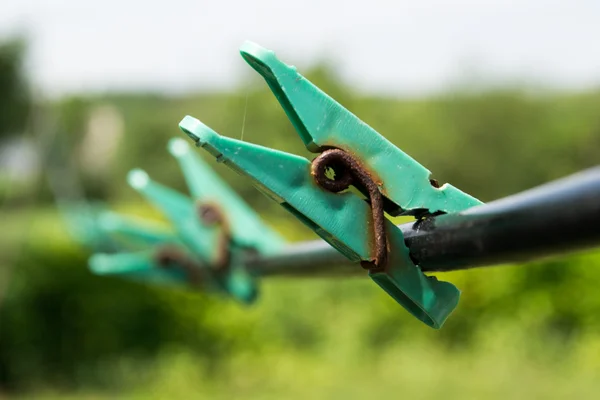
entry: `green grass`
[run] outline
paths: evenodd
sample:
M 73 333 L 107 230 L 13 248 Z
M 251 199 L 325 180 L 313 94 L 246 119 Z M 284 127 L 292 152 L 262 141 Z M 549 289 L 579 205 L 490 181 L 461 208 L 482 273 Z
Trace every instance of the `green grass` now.
M 220 343 L 204 342 L 201 346 L 227 346 L 218 358 L 199 357 L 185 341 L 175 345 L 164 343 L 157 355 L 141 359 L 131 354 L 87 364 L 77 360 L 75 382 L 65 382 L 70 390 L 61 390 L 59 385 L 37 384 L 32 391 L 11 397 L 19 399 L 233 399 L 354 399 L 377 398 L 438 399 L 533 399 L 595 398 L 600 392 L 600 343 L 598 315 L 600 300 L 596 289 L 599 276 L 600 254 L 590 253 L 527 267 L 499 267 L 445 274 L 442 278 L 454 282 L 463 292 L 461 303 L 445 327 L 438 331 L 423 326 L 410 317 L 367 279 L 275 279 L 263 281 L 261 299 L 252 308 L 214 297 L 204 302 L 195 302 L 196 294 L 174 290 L 157 291 L 158 303 L 183 316 L 175 320 L 219 333 Z M 6 215 L 3 244 L 12 248 L 17 238 L 39 241 L 44 237 L 67 258 L 73 245 L 65 236 L 51 211 L 39 210 L 34 213 Z M 69 271 L 86 267 L 65 258 L 70 268 L 61 270 L 56 282 L 62 282 Z M 105 287 L 100 293 L 113 293 L 115 281 L 103 280 Z M 83 296 L 72 300 L 91 305 L 99 299 Z M 56 286 L 57 296 L 67 296 L 62 286 Z M 96 332 L 82 328 L 89 341 Z M 131 334 L 126 330 L 108 331 L 115 335 Z M 207 313 L 197 313 L 199 306 L 207 307 Z M 28 312 L 24 302 L 18 312 Z M 27 276 L 29 286 L 35 276 Z M 564 329 L 565 321 L 572 325 Z
M 187 399 L 191 398 L 224 399 L 240 398 L 251 399 L 347 399 L 388 398 L 429 399 L 542 399 L 594 398 L 600 391 L 600 378 L 596 366 L 576 362 L 547 362 L 531 360 L 526 351 L 510 345 L 508 334 L 497 345 L 464 353 L 444 352 L 429 344 L 404 345 L 387 351 L 374 359 L 356 354 L 350 356 L 345 347 L 336 347 L 334 343 L 320 353 L 274 352 L 260 355 L 240 354 L 228 361 L 216 376 L 211 376 L 199 362 L 185 353 L 168 354 L 155 364 L 142 367 L 146 381 L 125 391 L 96 393 L 86 391 L 67 394 L 53 393 L 36 393 L 22 399 Z M 140 375 L 139 368 L 125 362 L 121 366 L 123 374 Z

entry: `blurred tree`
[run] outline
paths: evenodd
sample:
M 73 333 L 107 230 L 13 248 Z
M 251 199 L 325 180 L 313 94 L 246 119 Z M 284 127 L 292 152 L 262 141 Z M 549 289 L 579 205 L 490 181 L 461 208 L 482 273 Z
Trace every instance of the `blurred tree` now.
M 25 129 L 28 114 L 31 102 L 31 96 L 25 76 L 24 71 L 24 58 L 26 46 L 24 39 L 12 39 L 0 44 L 0 139 L 19 134 Z

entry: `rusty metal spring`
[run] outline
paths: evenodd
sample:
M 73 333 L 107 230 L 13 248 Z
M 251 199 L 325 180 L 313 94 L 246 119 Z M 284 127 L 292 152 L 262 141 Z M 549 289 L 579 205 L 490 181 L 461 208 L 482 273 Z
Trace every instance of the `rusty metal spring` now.
M 217 205 L 209 203 L 199 204 L 198 212 L 200 220 L 206 225 L 220 225 L 219 239 L 217 245 L 217 257 L 215 262 L 212 266 L 215 271 L 222 271 L 226 270 L 230 263 L 231 257 L 229 246 L 232 238 L 226 218 L 223 212 Z
M 373 271 L 385 269 L 388 252 L 386 235 L 383 197 L 374 181 L 369 174 L 351 154 L 339 149 L 329 149 L 322 153 L 311 162 L 311 173 L 319 186 L 334 193 L 342 192 L 351 185 L 367 190 L 371 207 L 373 224 L 375 257 L 369 262 L 361 262 L 363 268 Z M 332 169 L 335 174 L 334 180 L 327 176 L 328 169 Z
M 155 262 L 162 268 L 167 269 L 173 269 L 177 268 L 182 270 L 186 275 L 191 286 L 197 287 L 201 286 L 204 280 L 202 274 L 203 266 L 195 261 L 187 254 L 176 246 L 168 245 L 159 248 L 154 255 Z
M 202 223 L 206 225 L 221 225 L 221 229 L 219 239 L 217 245 L 217 254 L 216 261 L 210 266 L 216 273 L 223 273 L 229 265 L 231 257 L 229 249 L 231 238 L 230 232 L 224 216 L 220 209 L 216 205 L 208 204 L 200 204 L 198 208 L 198 215 Z M 194 286 L 200 286 L 204 280 L 203 275 L 204 266 L 193 259 L 187 254 L 174 246 L 162 246 L 155 254 L 155 259 L 158 265 L 164 268 L 181 268 L 187 275 L 190 283 Z

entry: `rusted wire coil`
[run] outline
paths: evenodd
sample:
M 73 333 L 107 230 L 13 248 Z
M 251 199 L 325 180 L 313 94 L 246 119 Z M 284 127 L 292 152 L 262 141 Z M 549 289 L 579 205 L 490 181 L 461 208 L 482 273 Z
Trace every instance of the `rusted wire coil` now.
M 208 203 L 198 205 L 198 215 L 201 222 L 208 226 L 219 224 L 221 228 L 217 245 L 217 255 L 216 260 L 210 267 L 217 273 L 224 273 L 229 266 L 231 257 L 229 247 L 231 237 L 225 217 L 218 206 Z M 190 283 L 194 286 L 200 286 L 204 280 L 205 266 L 193 259 L 187 254 L 174 246 L 162 246 L 155 254 L 155 259 L 158 265 L 164 268 L 181 268 L 187 275 Z
M 369 262 L 361 262 L 363 268 L 373 271 L 385 269 L 388 253 L 385 226 L 384 206 L 383 198 L 375 182 L 368 173 L 352 155 L 340 149 L 329 149 L 322 153 L 312 161 L 311 172 L 318 185 L 327 190 L 336 193 L 343 191 L 352 185 L 367 192 L 371 206 L 374 237 L 374 259 Z M 327 176 L 327 172 L 330 168 L 335 173 L 333 179 Z
M 229 266 L 231 258 L 229 247 L 231 240 L 231 234 L 229 229 L 229 225 L 223 212 L 217 205 L 209 203 L 199 204 L 198 210 L 199 216 L 202 223 L 208 226 L 216 225 L 220 225 L 219 239 L 217 245 L 217 255 L 216 260 L 212 267 L 215 271 L 225 271 Z
M 166 269 L 181 269 L 186 274 L 190 284 L 195 287 L 201 286 L 204 280 L 202 274 L 203 266 L 194 260 L 187 254 L 176 246 L 170 246 L 166 245 L 159 248 L 154 255 L 154 258 L 159 267 Z

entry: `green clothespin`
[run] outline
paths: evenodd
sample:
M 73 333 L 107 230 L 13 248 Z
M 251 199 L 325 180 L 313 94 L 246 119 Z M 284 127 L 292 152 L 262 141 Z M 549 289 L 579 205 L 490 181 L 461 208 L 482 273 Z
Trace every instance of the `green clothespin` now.
M 185 275 L 175 268 L 166 269 L 157 264 L 156 258 L 151 256 L 154 252 L 150 251 L 133 253 L 123 252 L 132 248 L 151 245 L 170 246 L 181 245 L 176 237 L 170 232 L 149 221 L 120 215 L 106 210 L 104 206 L 91 204 L 83 202 L 60 202 L 61 212 L 67 223 L 68 229 L 75 240 L 96 252 L 87 262 L 91 271 L 98 275 L 120 275 L 135 280 L 156 283 L 184 283 Z
M 409 214 L 423 216 L 440 212 L 456 212 L 481 203 L 477 200 L 447 184 L 439 188 L 432 186 L 429 171 L 419 164 L 300 75 L 295 69 L 279 61 L 272 52 L 248 42 L 241 49 L 242 55 L 266 80 L 309 150 L 322 154 L 311 163 L 305 158 L 221 136 L 192 117 L 184 117 L 179 126 L 194 141 L 222 162 L 248 177 L 265 193 L 279 203 L 352 261 L 363 264 L 374 281 L 418 319 L 435 328 L 441 327 L 458 302 L 460 292 L 451 284 L 424 275 L 411 259 L 400 230 L 384 217 L 384 210 L 390 215 Z M 370 205 L 351 192 L 343 191 L 351 184 L 369 197 Z M 332 170 L 336 177 L 327 176 Z
M 152 181 L 145 171 L 137 169 L 131 171 L 128 176 L 128 181 L 131 186 L 140 193 L 166 216 L 176 231 L 178 236 L 187 247 L 206 264 L 210 265 L 218 262 L 219 253 L 215 250 L 219 247 L 219 231 L 216 226 L 203 223 L 200 217 L 200 211 L 191 199 L 181 193 Z
M 99 214 L 97 218 L 97 224 L 103 234 L 119 245 L 119 253 L 96 253 L 87 261 L 91 271 L 98 275 L 119 275 L 130 279 L 152 283 L 167 284 L 179 284 L 190 283 L 189 273 L 173 262 L 161 264 L 161 258 L 160 253 L 168 250 L 172 253 L 185 254 L 184 246 L 181 242 L 173 233 L 154 223 L 142 219 L 121 215 L 107 210 Z M 135 252 L 131 252 L 127 250 L 142 246 L 154 246 L 155 250 L 147 250 Z
M 223 278 L 223 284 L 233 296 L 246 302 L 252 301 L 256 296 L 257 292 L 253 277 L 245 268 L 240 260 L 244 251 L 249 249 L 261 254 L 273 254 L 279 251 L 285 243 L 282 237 L 264 224 L 259 216 L 227 185 L 223 182 L 205 162 L 192 150 L 187 142 L 179 138 L 172 138 L 169 143 L 169 151 L 177 159 L 183 172 L 192 196 L 201 207 L 207 205 L 217 211 L 226 226 L 231 242 L 229 248 L 229 266 Z
M 251 248 L 262 254 L 270 254 L 278 252 L 285 243 L 281 236 L 265 225 L 259 216 L 227 185 L 213 171 L 190 147 L 187 142 L 179 138 L 172 138 L 169 143 L 169 151 L 177 159 L 183 172 L 192 197 L 203 204 L 210 204 L 219 208 L 226 217 L 233 240 L 238 246 Z
M 315 153 L 322 153 L 324 149 L 333 148 L 341 149 L 354 155 L 369 171 L 378 184 L 380 192 L 390 201 L 386 203 L 386 212 L 391 215 L 433 213 L 440 211 L 448 213 L 458 212 L 482 203 L 476 199 L 447 183 L 438 189 L 430 180 L 430 171 L 409 156 L 297 72 L 296 67 L 289 66 L 277 59 L 274 52 L 263 48 L 253 42 L 247 42 L 241 47 L 240 52 L 245 61 L 263 77 L 280 103 L 308 150 Z
M 144 195 L 147 199 L 164 213 L 174 227 L 183 244 L 202 262 L 196 269 L 214 268 L 215 274 L 203 273 L 204 285 L 214 290 L 220 291 L 224 290 L 243 302 L 250 303 L 257 297 L 257 288 L 253 278 L 248 273 L 244 282 L 240 283 L 239 274 L 232 275 L 230 267 L 231 261 L 230 253 L 236 251 L 224 237 L 225 222 L 217 208 L 203 209 L 189 198 L 171 189 L 152 181 L 144 171 L 138 170 L 132 170 L 128 177 L 130 185 Z M 211 217 L 215 221 L 210 221 Z
M 157 284 L 189 284 L 196 288 L 201 287 L 212 290 L 221 290 L 202 270 L 202 266 L 197 263 L 177 236 L 154 223 L 142 219 L 122 216 L 113 212 L 106 211 L 99 214 L 97 224 L 107 238 L 119 244 L 119 251 L 114 253 L 96 253 L 87 261 L 91 271 L 98 275 L 116 275 L 141 282 Z M 140 247 L 140 245 L 146 247 L 151 246 L 152 250 L 137 251 L 133 252 L 129 251 L 132 247 Z
M 182 139 L 172 139 L 169 144 L 169 151 L 179 161 L 194 200 L 178 192 L 154 182 L 143 170 L 132 170 L 128 177 L 129 184 L 164 213 L 174 227 L 181 244 L 187 248 L 200 260 L 199 268 L 212 270 L 212 274 L 203 271 L 203 279 L 212 282 L 208 286 L 219 289 L 246 303 L 252 302 L 256 298 L 257 290 L 254 278 L 240 260 L 245 252 L 249 250 L 264 254 L 278 252 L 284 244 L 283 239 L 264 224 L 251 208 L 224 183 L 218 177 Z

